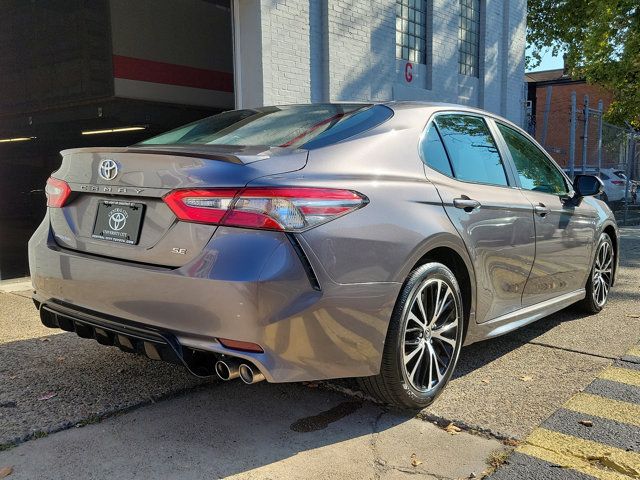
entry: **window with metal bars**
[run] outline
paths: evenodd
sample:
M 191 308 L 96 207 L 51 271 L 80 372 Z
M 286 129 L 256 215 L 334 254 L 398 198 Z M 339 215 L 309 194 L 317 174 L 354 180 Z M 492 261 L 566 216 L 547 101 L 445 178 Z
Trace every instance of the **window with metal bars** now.
M 426 27 L 427 21 L 426 16 L 427 4 L 427 0 L 396 0 L 396 58 L 422 64 L 426 64 Z
M 459 35 L 459 73 L 463 75 L 474 76 L 479 77 L 479 57 L 480 35 L 480 0 L 460 0 Z

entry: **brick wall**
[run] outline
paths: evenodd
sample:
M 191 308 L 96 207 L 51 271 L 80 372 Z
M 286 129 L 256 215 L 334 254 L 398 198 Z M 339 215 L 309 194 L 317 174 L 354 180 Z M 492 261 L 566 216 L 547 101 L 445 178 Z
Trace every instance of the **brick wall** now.
M 552 85 L 551 92 L 551 100 L 548 121 L 546 139 L 544 146 L 559 164 L 563 168 L 568 166 L 570 137 L 571 93 L 576 92 L 577 101 L 575 166 L 582 165 L 582 150 L 584 129 L 582 109 L 585 95 L 589 96 L 590 108 L 597 108 L 598 102 L 602 98 L 605 112 L 612 100 L 611 94 L 598 87 L 581 82 L 582 83 L 563 83 Z M 543 144 L 544 112 L 546 108 L 547 90 L 547 85 L 539 85 L 536 89 L 536 109 L 535 113 L 536 129 L 536 139 Z M 597 117 L 591 116 L 591 127 L 588 132 L 588 153 L 595 151 Z M 594 165 L 593 159 L 588 156 L 587 163 Z
M 306 103 L 311 102 L 310 81 L 310 6 L 311 2 L 302 0 L 261 0 L 262 20 L 263 85 L 264 89 L 264 101 L 265 105 L 281 103 Z

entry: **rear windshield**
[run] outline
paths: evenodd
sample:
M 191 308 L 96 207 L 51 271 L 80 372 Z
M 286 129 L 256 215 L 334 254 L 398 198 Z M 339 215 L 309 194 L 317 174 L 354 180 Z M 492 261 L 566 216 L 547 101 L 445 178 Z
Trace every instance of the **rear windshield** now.
M 317 105 L 294 105 L 229 111 L 200 120 L 141 142 L 137 145 L 226 145 L 303 148 L 310 149 L 317 148 L 332 144 L 361 133 L 378 125 L 389 119 L 394 114 L 391 109 L 381 105 L 359 104 L 321 104 Z

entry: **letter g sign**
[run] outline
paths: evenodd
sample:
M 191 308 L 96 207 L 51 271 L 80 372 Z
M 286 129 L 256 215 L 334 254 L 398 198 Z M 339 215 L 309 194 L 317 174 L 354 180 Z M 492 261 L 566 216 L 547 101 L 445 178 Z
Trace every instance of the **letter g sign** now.
M 413 64 L 411 62 L 407 62 L 405 65 L 405 79 L 407 83 L 411 83 L 413 79 L 413 75 L 412 72 L 413 68 Z

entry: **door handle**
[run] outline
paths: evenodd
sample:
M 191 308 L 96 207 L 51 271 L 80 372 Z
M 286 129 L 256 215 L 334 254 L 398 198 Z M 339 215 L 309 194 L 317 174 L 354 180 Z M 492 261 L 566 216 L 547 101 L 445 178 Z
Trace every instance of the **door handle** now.
M 534 211 L 538 216 L 543 217 L 550 213 L 550 208 L 541 203 L 540 203 L 534 207 Z
M 454 207 L 465 210 L 466 212 L 470 212 L 481 207 L 481 203 L 478 201 L 465 196 L 453 199 L 453 203 Z

